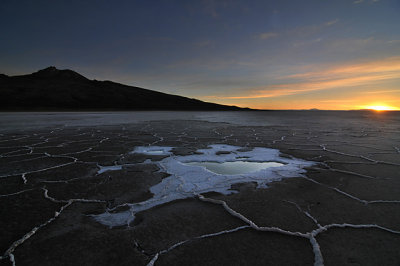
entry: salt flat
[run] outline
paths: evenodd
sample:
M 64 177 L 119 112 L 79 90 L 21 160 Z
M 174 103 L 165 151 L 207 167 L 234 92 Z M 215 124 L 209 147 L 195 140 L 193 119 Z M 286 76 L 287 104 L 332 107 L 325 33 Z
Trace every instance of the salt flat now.
M 399 265 L 400 239 L 400 114 L 396 112 L 271 111 L 267 112 L 133 112 L 71 113 L 0 113 L 0 205 L 1 220 L 0 247 L 2 256 L 1 265 L 134 265 L 247 265 Z M 168 164 L 168 160 L 192 161 L 210 151 L 216 146 L 212 161 L 248 160 L 255 151 L 277 150 L 281 162 L 287 164 L 291 160 L 314 163 L 306 164 L 301 172 L 288 171 L 282 179 L 265 170 L 265 178 L 276 177 L 263 185 L 259 185 L 259 175 L 229 183 L 229 188 L 218 186 L 203 191 L 194 189 L 189 179 L 182 179 L 182 172 L 172 172 L 175 161 Z M 145 202 L 149 203 L 157 192 L 154 187 L 166 192 L 161 198 L 171 195 L 175 197 L 132 212 L 132 206 Z M 111 227 L 94 219 L 105 212 L 121 219 L 121 223 Z M 172 192 L 168 190 L 173 183 L 178 185 Z M 157 147 L 147 152 L 142 151 L 147 147 Z M 177 184 L 169 180 L 185 181 Z

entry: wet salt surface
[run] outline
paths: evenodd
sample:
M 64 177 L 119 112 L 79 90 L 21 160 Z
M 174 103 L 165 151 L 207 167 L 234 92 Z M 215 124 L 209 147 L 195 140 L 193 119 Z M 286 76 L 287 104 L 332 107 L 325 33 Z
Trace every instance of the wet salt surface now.
M 303 168 L 312 166 L 315 162 L 292 158 L 285 158 L 280 156 L 279 150 L 267 148 L 256 147 L 249 151 L 241 151 L 242 147 L 227 145 L 215 144 L 217 145 L 210 145 L 208 149 L 199 149 L 196 154 L 184 156 L 170 156 L 157 163 L 162 171 L 171 175 L 164 179 L 159 183 L 151 187 L 150 191 L 154 196 L 150 199 L 142 202 L 123 205 L 131 207 L 128 211 L 120 212 L 107 212 L 97 215 L 93 215 L 95 220 L 105 225 L 112 227 L 126 225 L 133 221 L 136 213 L 169 202 L 179 199 L 183 199 L 196 196 L 202 193 L 211 192 L 218 192 L 226 195 L 237 192 L 231 189 L 231 185 L 239 183 L 253 182 L 257 183 L 258 188 L 266 188 L 268 183 L 290 177 L 296 177 L 301 176 L 306 172 Z M 134 149 L 133 153 L 144 153 L 154 151 L 170 151 L 172 147 L 146 146 L 141 146 Z M 214 171 L 209 171 L 206 166 L 210 168 L 211 164 Z M 246 157 L 246 161 L 242 160 Z
M 277 162 L 260 162 L 238 161 L 233 162 L 226 162 L 222 163 L 210 162 L 190 162 L 185 165 L 190 165 L 203 167 L 212 172 L 217 174 L 226 175 L 232 175 L 250 173 L 260 171 L 260 170 L 272 167 L 279 167 L 285 165 Z

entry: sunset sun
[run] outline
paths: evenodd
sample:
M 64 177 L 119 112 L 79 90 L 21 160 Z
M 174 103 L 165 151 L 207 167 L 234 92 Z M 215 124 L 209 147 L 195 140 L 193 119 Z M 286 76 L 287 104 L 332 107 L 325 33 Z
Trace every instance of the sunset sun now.
M 383 111 L 398 110 L 398 108 L 390 106 L 382 105 L 370 105 L 372 106 L 368 106 L 364 109 L 368 109 L 378 111 Z

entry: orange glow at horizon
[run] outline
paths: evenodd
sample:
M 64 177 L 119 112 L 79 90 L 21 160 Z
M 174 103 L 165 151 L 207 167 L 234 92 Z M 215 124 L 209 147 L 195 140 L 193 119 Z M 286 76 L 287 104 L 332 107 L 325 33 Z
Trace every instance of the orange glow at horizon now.
M 365 106 L 365 108 L 360 108 L 363 109 L 368 109 L 378 111 L 389 111 L 400 110 L 399 108 L 390 106 L 382 105 L 373 105 L 369 106 Z
M 321 110 L 362 110 L 366 109 L 378 111 L 400 111 L 400 99 L 394 95 L 389 96 L 384 93 L 381 95 L 364 93 L 358 94 L 348 95 L 336 99 L 332 97 L 327 99 L 323 96 L 320 98 L 299 97 L 293 96 L 282 101 L 281 99 L 272 99 L 267 103 L 262 99 L 251 99 L 251 102 L 247 99 L 235 99 L 233 102 L 232 99 L 218 102 L 222 104 L 232 104 L 241 107 L 248 107 L 258 109 L 289 110 L 289 109 L 296 110 L 318 109 Z
M 302 67 L 297 74 L 277 76 L 271 83 L 261 86 L 235 89 L 229 94 L 219 94 L 203 96 L 201 100 L 216 102 L 222 104 L 234 105 L 259 109 L 311 109 L 315 108 L 323 110 L 354 110 L 359 109 L 388 110 L 400 110 L 400 89 L 398 85 L 400 81 L 400 56 L 364 62 L 349 62 L 339 63 L 330 67 L 316 66 L 311 65 Z M 308 69 L 318 69 L 313 72 Z

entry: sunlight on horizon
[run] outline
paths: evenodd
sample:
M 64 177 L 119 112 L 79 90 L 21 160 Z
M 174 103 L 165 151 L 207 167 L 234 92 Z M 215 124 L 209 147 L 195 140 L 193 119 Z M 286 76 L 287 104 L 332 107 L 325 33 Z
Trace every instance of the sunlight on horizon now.
M 364 108 L 360 108 L 363 109 L 368 109 L 378 111 L 391 111 L 400 110 L 399 108 L 391 106 L 381 105 L 370 105 L 372 106 L 367 106 Z

